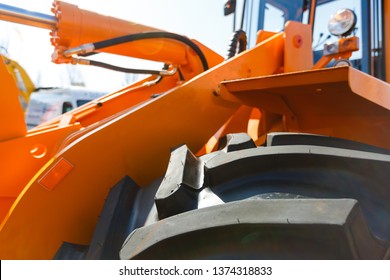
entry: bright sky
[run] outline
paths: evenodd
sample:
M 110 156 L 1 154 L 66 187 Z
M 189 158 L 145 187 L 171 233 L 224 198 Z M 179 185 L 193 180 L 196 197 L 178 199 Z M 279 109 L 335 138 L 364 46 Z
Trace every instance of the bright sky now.
M 197 40 L 224 56 L 231 36 L 232 28 L 232 16 L 223 17 L 223 6 L 226 0 L 109 0 L 65 0 L 68 2 L 77 5 L 81 8 L 143 24 L 160 28 L 164 30 L 181 34 Z M 53 49 L 49 41 L 49 31 L 42 29 L 12 23 L 0 22 L 0 46 L 7 49 L 7 52 L 11 59 L 18 61 L 27 71 L 37 86 L 66 86 L 69 81 L 65 78 L 68 74 L 65 66 L 51 63 L 51 54 Z M 113 90 L 118 89 L 126 84 L 124 74 L 102 69 L 97 70 L 91 66 L 78 66 L 82 76 L 87 86 Z M 0 0 L 0 3 L 51 15 L 52 0 L 27 1 L 23 0 Z M 104 77 L 104 84 L 99 77 Z M 127 67 L 134 67 L 133 64 Z M 241 1 L 237 1 L 240 6 Z

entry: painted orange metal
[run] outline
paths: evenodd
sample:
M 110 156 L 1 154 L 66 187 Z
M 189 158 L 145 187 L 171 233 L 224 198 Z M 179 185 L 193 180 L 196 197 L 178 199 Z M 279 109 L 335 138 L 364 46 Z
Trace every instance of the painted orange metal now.
M 94 100 L 94 102 L 77 108 L 68 113 L 67 113 L 62 116 L 47 122 L 36 128 L 40 128 L 59 124 L 63 116 L 73 116 L 76 122 L 79 122 L 84 128 L 104 119 L 138 104 L 150 100 L 155 94 L 159 94 L 175 87 L 180 83 L 178 76 L 169 76 L 163 78 L 160 82 L 154 85 L 149 85 L 149 82 L 155 79 L 155 77 L 151 77 L 132 84 L 127 87 Z
M 54 155 L 52 152 L 66 136 L 80 128 L 80 124 L 60 129 L 51 127 L 43 134 L 26 134 L 26 126 L 24 120 L 24 114 L 18 99 L 19 92 L 16 86 L 16 82 L 8 71 L 2 60 L 0 60 L 0 82 L 2 86 L 3 94 L 0 95 L 0 149 L 1 161 L 0 176 L 1 180 L 0 191 L 0 220 L 2 220 L 19 194 L 36 172 Z
M 0 189 L 0 199 L 7 198 L 7 201 L 14 201 L 19 194 L 37 172 L 64 147 L 75 140 L 98 126 L 103 124 L 119 114 L 119 113 L 140 103 L 150 100 L 153 94 L 163 92 L 175 86 L 177 79 L 171 78 L 167 78 L 162 80 L 159 84 L 152 86 L 131 86 L 116 93 L 101 98 L 97 103 L 89 104 L 70 112 L 47 124 L 30 131 L 26 134 L 13 135 L 14 138 L 0 142 L 0 151 L 2 162 L 9 167 L 0 169 L 0 175 L 2 182 Z M 1 119 L 7 122 L 3 126 L 14 130 L 18 119 L 16 115 L 17 111 L 13 111 L 14 118 L 5 117 Z M 4 213 L 0 218 L 1 221 L 11 205 L 10 203 L 2 203 L 0 209 Z M 26 130 L 22 111 L 19 111 L 22 117 L 19 121 L 22 132 Z M 8 84 L 4 82 L 2 83 L 6 88 L 9 84 L 9 94 L 16 83 L 11 79 Z M 17 109 L 21 108 L 15 96 L 15 102 Z M 0 77 L 5 80 L 7 72 Z M 8 168 L 12 166 L 17 166 L 17 168 Z M 4 129 L 3 134 L 8 130 Z M 3 102 L 4 105 L 9 103 Z
M 349 60 L 351 57 L 353 52 L 359 50 L 359 40 L 357 37 L 353 36 L 354 37 L 340 38 L 338 40 L 338 49 L 339 49 L 338 53 L 326 55 L 320 58 L 317 62 L 313 67 L 313 69 L 318 69 L 325 68 L 333 59 L 336 60 L 344 59 Z
M 0 149 L 1 161 L 4 166 L 0 170 L 0 175 L 2 179 L 0 190 L 0 196 L 11 196 L 16 197 L 28 182 L 41 167 L 55 155 L 55 152 L 68 135 L 80 129 L 80 125 L 74 125 L 61 128 L 53 128 L 42 133 L 34 134 L 29 134 L 25 137 L 21 137 L 7 141 L 1 142 Z
M 6 70 L 2 64 L 0 68 L 3 90 L 8 93 L 1 96 L 0 124 L 2 128 L 0 134 L 0 152 L 2 156 L 2 161 L 9 166 L 18 166 L 18 168 L 0 168 L 0 175 L 2 179 L 2 184 L 0 188 L 0 199 L 8 201 L 1 204 L 0 209 L 0 221 L 5 216 L 12 203 L 35 174 L 61 149 L 97 127 L 109 121 L 122 112 L 152 99 L 153 95 L 160 94 L 178 86 L 182 83 L 178 74 L 165 77 L 157 83 L 153 82 L 156 78 L 152 76 L 129 86 L 121 90 L 105 96 L 91 103 L 76 109 L 58 118 L 27 132 L 23 114 L 17 96 L 17 90 L 15 82 Z M 58 29 L 52 33 L 54 46 L 60 50 L 79 44 L 83 40 L 101 40 L 105 36 L 117 36 L 133 32 L 156 30 L 151 28 L 81 10 L 75 6 L 55 0 L 54 12 L 58 17 Z M 181 65 L 182 73 L 187 80 L 203 71 L 200 65 L 199 58 L 185 47 L 186 54 L 186 65 Z M 205 54 L 211 67 L 223 61 L 222 57 L 196 41 Z M 183 45 L 175 43 L 175 48 L 171 50 L 183 49 Z M 100 30 L 99 28 L 114 25 L 116 27 Z M 153 40 L 148 40 L 148 43 L 153 44 Z
M 80 9 L 76 6 L 62 1 L 54 1 L 52 11 L 58 22 L 55 30 L 51 31 L 51 42 L 55 49 L 52 60 L 58 63 L 66 62 L 70 62 L 70 60 L 62 56 L 62 51 L 65 49 L 75 47 L 87 43 L 91 43 L 132 33 L 138 33 L 148 31 L 162 31 L 158 29 L 111 17 Z
M 312 39 L 312 29 L 310 25 L 304 25 L 298 22 L 288 21 L 285 26 L 285 35 L 284 72 L 290 72 L 306 70 L 312 68 L 313 64 Z
M 162 40 L 133 43 L 130 51 L 124 46 L 108 48 L 107 52 L 179 64 L 187 80 L 180 81 L 178 75 L 166 78 L 151 87 L 143 83 L 153 78 L 139 82 L 76 110 L 31 131 L 27 135 L 21 130 L 0 144 L 0 153 L 4 154 L 7 163 L 29 170 L 22 175 L 3 172 L 6 184 L 1 188 L 0 201 L 0 259 L 51 259 L 63 242 L 88 244 L 109 189 L 125 176 L 129 176 L 141 187 L 145 187 L 155 179 L 162 177 L 168 163 L 170 148 L 185 143 L 194 151 L 208 152 L 215 148 L 217 136 L 246 129 L 254 136 L 257 144 L 264 143 L 267 131 L 294 131 L 324 134 L 359 141 L 390 149 L 388 126 L 390 115 L 390 85 L 350 68 L 339 68 L 312 70 L 311 32 L 309 27 L 301 24 L 290 23 L 282 34 L 260 33 L 257 46 L 223 63 L 222 58 L 196 42 L 204 51 L 213 68 L 203 73 L 197 56 L 180 43 Z M 53 42 L 57 52 L 53 58 L 58 62 L 68 62 L 60 53 L 67 48 L 126 34 L 129 23 L 80 10 L 74 6 L 56 0 L 54 10 L 59 20 L 57 31 L 53 32 Z M 108 25 L 119 26 L 117 30 L 104 31 Z M 135 32 L 151 30 L 143 25 Z M 151 94 L 161 94 L 158 98 L 151 98 Z M 154 53 L 156 45 L 162 49 Z M 80 22 L 85 23 L 83 27 L 78 26 Z
M 263 30 L 259 30 L 257 34 L 256 40 L 256 44 L 258 44 L 268 39 L 276 34 L 276 32 L 272 32 Z
M 80 9 L 76 6 L 68 3 L 56 0 L 54 1 L 52 10 L 58 21 L 56 29 L 51 32 L 51 42 L 55 49 L 52 58 L 53 62 L 58 63 L 70 63 L 71 59 L 63 55 L 64 50 L 86 44 L 100 41 L 125 35 L 153 31 L 163 31 L 158 29 L 111 17 Z M 189 79 L 204 71 L 200 60 L 196 53 L 183 43 L 170 39 L 146 39 L 106 48 L 97 51 L 156 61 L 174 65 L 180 65 L 184 76 Z M 199 46 L 211 66 L 215 65 L 220 62 L 219 56 L 205 46 L 194 40 L 193 42 Z
M 177 88 L 170 90 L 162 96 L 137 107 L 128 110 L 102 125 L 82 136 L 67 146 L 51 161 L 46 164 L 29 183 L 19 196 L 0 227 L 0 259 L 51 259 L 63 241 L 81 244 L 88 244 L 106 196 L 111 187 L 127 174 L 141 186 L 145 186 L 158 177 L 163 176 L 172 146 L 185 143 L 193 150 L 199 150 L 207 141 L 230 117 L 240 106 L 233 102 L 227 101 L 216 94 L 220 80 L 269 75 L 279 70 L 283 61 L 283 34 L 279 34 L 260 44 L 255 48 L 226 61 Z M 62 157 L 74 167 L 56 186 L 53 190 L 48 191 L 38 183 Z M 260 68 L 257 61 L 263 61 L 264 65 Z
M 390 149 L 390 131 L 388 127 L 390 120 L 390 88 L 389 84 L 349 67 L 338 67 L 334 68 L 269 76 L 222 83 L 221 90 L 221 96 L 227 100 L 234 100 L 238 99 L 240 104 L 257 107 L 263 110 L 284 116 L 286 130 L 295 131 L 311 133 L 317 133 L 357 141 Z
M 162 30 L 106 16 L 80 9 L 76 6 L 62 1 L 54 1 L 52 10 L 58 21 L 56 29 L 52 31 L 52 43 L 55 48 L 54 61 L 59 63 L 70 62 L 69 58 L 63 57 L 62 52 L 67 49 L 79 46 L 86 43 L 91 43 L 119 36 L 144 32 Z M 104 52 L 160 61 L 179 66 L 182 74 L 187 81 L 204 71 L 199 58 L 188 46 L 170 39 L 149 39 L 103 49 Z M 72 115 L 83 126 L 87 126 L 146 100 L 150 99 L 151 95 L 163 92 L 185 81 L 181 81 L 178 74 L 171 77 L 165 77 L 162 82 L 149 88 L 143 83 L 155 79 L 154 77 L 138 82 L 124 89 L 105 97 L 101 98 L 96 102 L 105 105 L 98 108 L 89 108 L 85 106 L 72 111 Z M 222 57 L 196 40 L 192 40 L 203 52 L 211 69 L 223 61 Z M 60 118 L 44 124 L 49 125 L 58 123 Z
M 223 126 L 219 129 L 197 153 L 197 157 L 214 151 L 218 149 L 218 140 L 223 136 L 229 133 L 237 133 L 245 131 L 252 137 L 257 137 L 257 128 L 254 133 L 254 130 L 248 128 L 248 120 L 250 120 L 252 114 L 253 108 L 248 106 L 243 105 L 235 112 Z
M 0 83 L 2 86 L 2 94 L 0 94 L 0 127 L 2 128 L 0 131 L 0 142 L 13 139 L 19 137 L 23 137 L 26 133 L 26 127 L 24 121 L 24 114 L 18 98 L 19 96 L 19 91 L 17 87 L 16 82 L 8 71 L 2 57 L 0 57 Z

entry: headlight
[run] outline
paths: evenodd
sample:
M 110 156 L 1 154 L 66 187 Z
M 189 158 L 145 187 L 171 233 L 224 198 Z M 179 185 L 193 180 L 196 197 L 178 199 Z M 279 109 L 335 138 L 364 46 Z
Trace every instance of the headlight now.
M 348 9 L 341 9 L 331 16 L 328 23 L 328 29 L 331 34 L 337 36 L 347 36 L 347 35 L 351 34 L 354 29 L 356 24 L 357 18 L 355 14 L 352 10 Z

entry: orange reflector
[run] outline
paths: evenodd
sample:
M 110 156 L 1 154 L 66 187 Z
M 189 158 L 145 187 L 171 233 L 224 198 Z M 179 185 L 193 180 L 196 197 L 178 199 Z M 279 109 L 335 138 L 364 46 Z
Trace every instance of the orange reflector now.
M 73 169 L 73 165 L 63 158 L 62 158 L 57 161 L 57 163 L 39 180 L 39 184 L 43 186 L 46 190 L 52 191 L 69 172 Z

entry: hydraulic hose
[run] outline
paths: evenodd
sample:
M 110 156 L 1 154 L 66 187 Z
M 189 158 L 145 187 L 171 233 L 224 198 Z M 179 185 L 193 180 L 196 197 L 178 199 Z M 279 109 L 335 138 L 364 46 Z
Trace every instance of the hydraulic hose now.
M 127 73 L 138 74 L 146 74 L 162 76 L 169 76 L 173 75 L 177 72 L 177 68 L 173 68 L 172 70 L 168 70 L 168 68 L 165 64 L 162 70 L 137 69 L 133 68 L 126 68 L 98 61 L 86 59 L 73 57 L 72 59 L 72 63 L 77 64 L 90 65 L 108 69 L 111 70 Z
M 91 54 L 96 50 L 114 46 L 117 45 L 136 41 L 140 40 L 151 39 L 170 39 L 178 41 L 183 43 L 191 48 L 198 56 L 201 61 L 204 71 L 208 70 L 209 68 L 206 58 L 201 49 L 192 41 L 186 37 L 174 33 L 159 31 L 157 32 L 149 32 L 133 34 L 118 37 L 97 42 L 89 44 L 84 45 L 77 48 L 71 49 L 64 52 L 64 56 L 70 56 L 73 54 L 80 54 L 85 56 Z
M 105 68 L 111 70 L 127 73 L 140 74 L 146 74 L 157 75 L 161 75 L 161 71 L 157 70 L 152 70 L 128 68 L 121 67 L 113 65 L 98 61 L 93 60 L 89 60 L 90 64 L 89 62 L 90 65 Z

